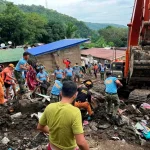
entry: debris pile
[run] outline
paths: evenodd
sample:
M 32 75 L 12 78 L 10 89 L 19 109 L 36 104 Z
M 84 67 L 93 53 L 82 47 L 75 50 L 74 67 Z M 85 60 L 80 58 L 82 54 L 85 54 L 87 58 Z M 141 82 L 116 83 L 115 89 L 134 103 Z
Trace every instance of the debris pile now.
M 127 101 L 122 101 L 118 117 L 118 121 L 114 122 L 110 119 L 110 117 L 106 115 L 105 111 L 104 98 L 104 94 L 103 83 L 101 87 L 98 82 L 91 91 L 94 101 L 93 107 L 95 110 L 95 114 L 92 122 L 84 122 L 84 129 L 86 138 L 90 145 L 90 149 L 97 150 L 105 150 L 102 145 L 100 149 L 100 141 L 105 145 L 110 145 L 104 142 L 111 140 L 110 144 L 111 143 L 115 145 L 114 142 L 120 143 L 129 147 L 134 147 L 130 150 L 136 149 L 134 146 L 129 146 L 128 144 L 134 145 L 136 146 L 137 144 L 145 147 L 144 150 L 150 149 L 150 144 L 148 141 L 150 138 L 150 129 L 147 127 L 150 127 L 150 105 L 147 103 L 141 103 L 140 105 L 135 103 L 127 103 Z M 48 142 L 48 136 L 36 130 L 37 122 L 38 124 L 38 119 L 46 106 L 49 102 L 49 97 L 43 97 L 42 95 L 38 95 L 35 99 L 25 99 L 17 101 L 12 101 L 7 104 L 7 106 L 0 106 L 0 150 L 45 150 Z M 143 150 L 139 145 L 137 149 Z

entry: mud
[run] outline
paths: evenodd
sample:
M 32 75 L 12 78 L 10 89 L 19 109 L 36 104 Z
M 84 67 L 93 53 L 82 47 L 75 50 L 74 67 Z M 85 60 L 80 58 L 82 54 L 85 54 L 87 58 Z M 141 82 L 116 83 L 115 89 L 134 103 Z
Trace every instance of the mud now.
M 36 130 L 36 128 L 38 121 L 36 117 L 31 118 L 31 114 L 39 112 L 43 112 L 44 109 L 48 103 L 46 102 L 42 102 L 42 99 L 33 102 L 25 99 L 21 101 L 16 101 L 8 103 L 7 106 L 0 106 L 0 150 L 7 150 L 11 147 L 11 150 L 41 150 L 45 150 L 48 142 L 48 136 Z M 90 146 L 90 150 L 142 150 L 146 150 L 150 149 L 150 145 L 148 141 L 141 140 L 141 138 L 135 134 L 131 125 L 126 124 L 121 126 L 117 126 L 109 121 L 107 119 L 104 107 L 104 103 L 100 102 L 95 110 L 95 114 L 92 122 L 88 123 L 90 124 L 84 127 L 86 139 L 87 139 Z M 130 122 L 136 123 L 139 120 L 143 119 L 144 115 L 147 115 L 150 119 L 150 112 L 142 112 L 142 114 L 138 114 L 129 109 L 123 114 L 129 118 L 130 118 Z M 104 94 L 104 86 L 101 81 L 97 80 L 97 81 L 94 85 L 93 90 L 99 93 Z M 11 115 L 16 114 L 14 113 L 21 112 L 22 116 L 15 119 L 11 119 Z M 10 141 L 6 145 L 1 143 L 1 140 L 6 136 Z M 122 101 L 121 109 L 126 109 L 131 107 L 123 102 Z M 114 137 L 119 138 L 119 141 L 115 141 Z M 148 125 L 150 128 L 150 122 L 148 119 Z M 9 111 L 13 108 L 13 112 Z M 140 146 L 142 143 L 143 147 Z

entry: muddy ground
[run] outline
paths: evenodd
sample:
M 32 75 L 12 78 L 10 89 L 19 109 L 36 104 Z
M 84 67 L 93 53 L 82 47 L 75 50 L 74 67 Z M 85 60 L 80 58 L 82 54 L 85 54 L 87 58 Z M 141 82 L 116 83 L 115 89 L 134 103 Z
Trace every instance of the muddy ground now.
M 35 116 L 31 118 L 31 114 L 35 113 L 42 112 L 48 103 L 42 102 L 42 99 L 39 98 L 36 102 L 30 102 L 30 100 L 26 100 L 22 102 L 10 102 L 5 106 L 0 106 L 0 150 L 41 150 L 45 150 L 48 142 L 48 138 L 46 134 L 40 133 L 36 130 L 36 125 L 37 127 L 38 120 Z M 121 126 L 116 126 L 115 124 L 111 124 L 111 122 L 107 120 L 105 113 L 104 105 L 101 100 L 98 104 L 98 108 L 95 109 L 95 115 L 93 121 L 88 124 L 89 125 L 84 126 L 85 134 L 87 140 L 90 146 L 90 150 L 150 150 L 150 146 L 149 141 L 144 140 L 135 134 L 131 125 L 125 124 Z M 139 120 L 143 119 L 145 113 L 139 114 L 135 113 L 131 113 L 130 109 L 123 114 L 131 120 L 129 121 L 135 123 Z M 93 78 L 91 79 L 95 81 L 93 90 L 99 93 L 104 94 L 104 86 L 102 82 Z M 22 116 L 13 120 L 10 116 L 18 112 L 22 112 Z M 3 144 L 1 140 L 5 137 L 10 141 L 6 144 Z M 126 104 L 122 103 L 121 108 L 126 109 L 131 107 Z M 12 112 L 8 111 L 13 105 L 14 111 Z M 148 125 L 150 125 L 150 121 L 148 119 Z M 115 136 L 119 139 L 114 139 Z M 149 113 L 146 114 L 150 117 Z

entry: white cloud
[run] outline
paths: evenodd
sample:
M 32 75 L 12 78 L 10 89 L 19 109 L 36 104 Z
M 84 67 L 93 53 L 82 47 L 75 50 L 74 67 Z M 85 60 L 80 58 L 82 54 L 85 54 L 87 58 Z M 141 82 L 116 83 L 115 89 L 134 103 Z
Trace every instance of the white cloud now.
M 131 7 L 133 6 L 134 0 L 47 0 L 48 4 L 48 7 L 51 9 L 57 10 L 57 11 L 62 13 L 76 18 L 80 20 L 85 21 L 101 23 L 115 23 L 122 24 L 126 25 L 129 21 L 131 17 L 132 9 Z M 17 4 L 26 4 L 30 5 L 34 4 L 37 5 L 41 5 L 45 6 L 45 0 L 35 0 L 37 1 L 31 0 L 8 0 L 14 2 Z

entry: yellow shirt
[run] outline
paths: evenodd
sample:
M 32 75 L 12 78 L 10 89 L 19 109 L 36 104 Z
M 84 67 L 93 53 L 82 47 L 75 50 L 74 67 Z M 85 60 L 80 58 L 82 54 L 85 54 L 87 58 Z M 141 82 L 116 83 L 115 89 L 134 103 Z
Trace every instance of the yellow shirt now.
M 81 117 L 81 113 L 79 109 L 75 107 L 70 104 L 66 103 L 58 102 L 59 103 L 55 103 L 48 105 L 39 121 L 40 125 L 41 125 L 45 126 L 46 124 L 49 128 L 50 137 L 49 135 L 49 137 L 50 143 L 63 150 L 72 150 L 76 147 L 77 147 L 76 141 L 74 135 L 77 134 L 82 134 L 83 132 L 82 121 Z

